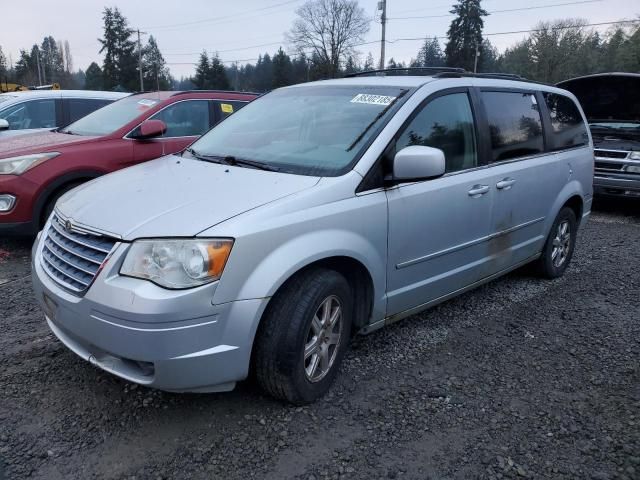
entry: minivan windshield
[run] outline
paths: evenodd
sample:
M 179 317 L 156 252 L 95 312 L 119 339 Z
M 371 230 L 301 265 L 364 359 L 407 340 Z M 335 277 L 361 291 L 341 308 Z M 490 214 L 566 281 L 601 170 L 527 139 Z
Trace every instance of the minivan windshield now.
M 101 136 L 111 134 L 151 108 L 158 104 L 160 100 L 152 98 L 145 98 L 140 95 L 134 95 L 117 101 L 95 111 L 71 124 L 65 128 L 60 130 L 63 133 L 88 136 Z
M 343 174 L 357 160 L 379 128 L 384 125 L 399 105 L 406 91 L 398 87 L 322 85 L 286 88 L 274 91 L 254 101 L 229 117 L 192 145 L 188 152 L 199 158 L 211 157 L 237 164 L 260 164 L 267 169 L 313 176 L 335 176 Z

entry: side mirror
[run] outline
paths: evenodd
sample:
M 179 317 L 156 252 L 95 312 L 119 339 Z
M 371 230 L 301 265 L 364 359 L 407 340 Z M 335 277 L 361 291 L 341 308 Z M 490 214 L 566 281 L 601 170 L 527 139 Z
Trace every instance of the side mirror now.
M 393 163 L 393 180 L 418 180 L 432 178 L 442 176 L 445 172 L 445 156 L 443 151 L 439 149 L 425 146 L 408 146 L 396 153 Z
M 154 138 L 162 135 L 166 132 L 167 128 L 166 124 L 160 120 L 155 119 L 153 120 L 146 120 L 140 124 L 138 128 L 133 132 L 132 136 L 133 138 L 141 140 Z
M 10 125 L 8 121 L 4 119 L 0 119 L 0 130 L 8 130 L 10 127 Z

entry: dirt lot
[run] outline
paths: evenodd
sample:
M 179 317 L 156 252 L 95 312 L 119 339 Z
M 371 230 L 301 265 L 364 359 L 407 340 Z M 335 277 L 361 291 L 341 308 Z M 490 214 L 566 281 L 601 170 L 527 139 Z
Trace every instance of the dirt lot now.
M 30 293 L 29 242 L 0 240 L 0 458 L 7 478 L 73 479 L 254 478 L 351 478 L 464 479 L 471 478 L 640 479 L 640 208 L 639 204 L 602 203 L 580 235 L 572 266 L 564 277 L 549 283 L 518 272 L 386 329 L 356 340 L 331 395 L 314 405 L 298 409 L 266 398 L 253 384 L 243 384 L 233 393 L 216 395 L 170 395 L 133 385 L 101 372 L 68 351 L 48 331 Z

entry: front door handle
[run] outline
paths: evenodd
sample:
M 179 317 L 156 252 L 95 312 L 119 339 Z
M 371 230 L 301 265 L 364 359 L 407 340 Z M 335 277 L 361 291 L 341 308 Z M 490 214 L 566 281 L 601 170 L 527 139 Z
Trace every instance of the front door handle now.
M 477 184 L 479 185 L 475 185 L 468 191 L 468 195 L 474 198 L 476 198 L 489 192 L 489 186 L 487 185 L 481 185 Z
M 498 189 L 502 189 L 506 190 L 510 189 L 513 184 L 515 184 L 516 180 L 514 179 L 509 178 L 505 178 L 497 183 L 496 186 Z

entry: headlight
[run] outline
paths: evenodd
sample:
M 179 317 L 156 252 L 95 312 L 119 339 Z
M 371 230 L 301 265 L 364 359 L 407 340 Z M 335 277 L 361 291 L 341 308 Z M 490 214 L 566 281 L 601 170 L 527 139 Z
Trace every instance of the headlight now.
M 60 152 L 52 152 L 48 153 L 44 153 L 27 155 L 7 158 L 0 159 L 0 174 L 7 174 L 20 175 L 26 171 L 45 161 L 58 156 Z
M 640 151 L 635 151 L 631 152 L 628 158 L 632 160 L 640 160 Z
M 208 283 L 219 279 L 222 274 L 234 241 L 229 239 L 177 240 L 165 239 L 167 240 L 140 240 L 133 243 L 127 254 L 120 271 L 121 275 L 134 277 L 149 280 L 163 287 L 174 289 L 190 288 Z

